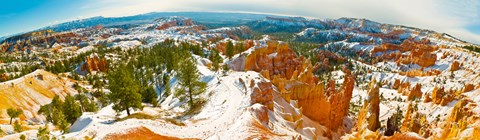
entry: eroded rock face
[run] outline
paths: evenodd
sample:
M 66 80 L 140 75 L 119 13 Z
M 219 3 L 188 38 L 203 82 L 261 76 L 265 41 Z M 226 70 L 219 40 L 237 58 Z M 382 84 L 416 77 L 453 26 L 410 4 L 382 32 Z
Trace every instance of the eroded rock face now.
M 461 100 L 457 103 L 456 103 L 448 119 L 448 121 L 453 122 L 457 122 L 465 117 L 470 116 L 468 115 L 469 113 L 467 108 L 466 110 L 466 106 L 468 102 L 467 100 Z
M 397 63 L 406 64 L 416 64 L 422 67 L 429 67 L 434 65 L 437 58 L 436 54 L 431 53 L 439 48 L 438 47 L 429 45 L 430 41 L 426 39 L 423 39 L 418 41 L 413 38 L 408 39 L 403 41 L 404 42 L 400 45 L 389 44 L 387 43 L 376 47 L 372 50 L 372 54 L 383 53 L 377 58 L 384 60 L 389 60 L 394 59 Z M 410 52 L 410 55 L 403 55 L 399 52 Z M 401 51 L 394 53 L 386 53 L 389 51 L 394 51 L 396 50 Z
M 439 104 L 443 106 L 450 102 L 454 99 L 454 96 L 448 92 L 445 91 L 443 87 L 434 87 L 433 91 L 432 92 L 432 100 L 434 104 Z
M 431 134 L 425 126 L 428 126 L 428 121 L 426 120 L 426 116 L 415 111 L 414 106 L 411 101 L 411 103 L 408 106 L 406 114 L 400 130 L 403 132 L 414 132 L 421 135 L 425 137 L 429 137 L 427 136 Z
M 472 119 L 468 117 L 471 117 L 473 113 L 471 112 L 467 106 L 471 101 L 466 99 L 463 99 L 456 103 L 451 112 L 450 115 L 444 123 L 440 126 L 441 128 L 439 134 L 434 137 L 437 139 L 459 139 L 460 137 L 460 133 L 464 130 L 465 130 L 468 124 L 468 120 L 472 120 Z M 473 132 L 473 135 L 475 135 L 475 132 Z M 474 122 L 469 122 L 472 123 Z
M 174 26 L 190 26 L 194 25 L 193 21 L 190 19 L 174 19 L 169 21 L 168 21 L 161 23 L 163 24 L 158 25 L 156 29 L 159 30 L 164 30 Z
M 410 89 L 410 83 L 407 81 L 408 82 L 404 82 L 399 85 L 397 89 L 397 92 L 403 95 L 409 95 L 407 94 Z
M 273 92 L 275 92 L 273 88 L 273 86 L 271 82 L 269 82 L 263 81 L 255 83 L 252 79 L 251 83 L 250 88 L 252 88 L 251 100 L 251 104 L 259 103 L 268 107 L 268 109 L 273 110 Z
M 335 132 L 339 128 L 343 127 L 343 118 L 347 115 L 354 85 L 354 78 L 348 70 L 343 71 L 346 73 L 343 85 L 337 90 L 334 82 L 329 82 L 326 91 L 323 83 L 319 83 L 318 77 L 313 75 L 314 68 L 311 64 L 309 60 L 302 57 L 297 57 L 293 50 L 289 48 L 287 44 L 273 41 L 267 41 L 267 47 L 260 47 L 256 48 L 249 54 L 245 56 L 236 58 L 233 65 L 244 64 L 242 69 L 236 69 L 239 70 L 251 70 L 259 72 L 266 78 L 272 81 L 272 84 L 276 86 L 282 97 L 288 102 L 292 100 L 296 100 L 299 107 L 301 107 L 304 115 L 326 127 Z M 259 88 L 254 92 L 259 93 L 263 92 L 263 89 Z M 236 68 L 242 68 L 242 66 L 233 66 Z
M 368 129 L 372 131 L 376 131 L 380 126 L 379 117 L 380 108 L 379 103 L 380 105 L 379 87 L 375 82 L 375 80 L 374 80 L 370 89 L 368 92 L 368 100 L 366 100 L 366 102 L 368 105 L 370 109 L 369 111 L 370 111 L 368 118 Z
M 249 55 L 246 58 L 244 70 L 251 70 L 259 72 L 263 70 L 268 70 L 271 75 L 278 75 L 283 77 L 287 79 L 291 78 L 295 70 L 301 69 L 302 64 L 303 62 L 303 58 L 297 57 L 294 51 L 288 47 L 287 43 L 280 43 L 272 41 L 267 42 L 268 46 L 262 48 L 258 48 Z
M 422 98 L 422 94 L 423 94 L 421 90 L 421 86 L 420 84 L 416 84 L 416 86 L 415 87 L 411 89 L 410 93 L 408 95 L 408 100 L 412 100 L 416 98 L 418 99 Z
M 92 73 L 94 71 L 100 71 L 104 72 L 106 71 L 108 67 L 107 62 L 105 58 L 100 58 L 99 56 L 95 55 L 96 56 L 91 56 L 86 58 L 86 62 L 81 66 L 81 71 L 86 71 L 90 73 Z
M 432 69 L 428 71 L 424 71 L 417 69 L 411 69 L 413 70 L 409 70 L 405 72 L 399 72 L 400 75 L 404 75 L 411 78 L 419 76 L 435 76 L 441 74 L 441 71 L 434 69 Z

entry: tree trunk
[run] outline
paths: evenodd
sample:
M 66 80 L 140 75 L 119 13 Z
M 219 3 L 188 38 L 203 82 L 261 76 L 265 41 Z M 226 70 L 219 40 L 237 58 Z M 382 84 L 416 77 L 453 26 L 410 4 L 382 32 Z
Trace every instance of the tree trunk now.
M 192 96 L 191 89 L 189 89 L 189 97 L 190 101 L 189 99 L 190 109 L 194 108 L 193 107 L 193 100 Z
M 11 117 L 10 120 L 10 124 L 12 124 L 12 121 L 13 117 Z
M 126 108 L 127 114 L 128 117 L 130 114 L 129 107 Z

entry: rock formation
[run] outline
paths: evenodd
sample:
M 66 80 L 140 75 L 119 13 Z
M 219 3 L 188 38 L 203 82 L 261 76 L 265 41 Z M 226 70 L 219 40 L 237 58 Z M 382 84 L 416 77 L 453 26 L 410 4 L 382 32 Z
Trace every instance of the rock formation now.
M 337 90 L 334 82 L 329 82 L 329 83 L 326 89 L 323 83 L 318 81 L 318 77 L 313 75 L 314 67 L 309 60 L 302 57 L 298 57 L 293 50 L 289 48 L 287 44 L 274 41 L 267 41 L 267 47 L 256 47 L 250 54 L 242 55 L 234 60 L 232 60 L 233 70 L 251 70 L 259 72 L 266 78 L 271 80 L 273 85 L 275 85 L 283 98 L 288 102 L 296 100 L 304 115 L 335 132 L 339 128 L 343 127 L 343 118 L 347 115 L 354 85 L 354 78 L 348 70 L 343 70 L 346 74 L 344 78 L 344 84 Z M 260 92 L 258 88 L 257 92 Z
M 458 61 L 453 61 L 453 62 L 450 67 L 450 71 L 455 71 L 459 69 L 460 65 Z
M 463 90 L 462 91 L 463 93 L 471 91 L 475 89 L 475 86 L 472 84 L 465 84 Z
M 100 71 L 104 72 L 106 71 L 108 67 L 107 62 L 105 58 L 100 58 L 99 56 L 95 55 L 87 57 L 86 58 L 86 62 L 82 65 L 80 70 L 83 71 L 89 71 L 87 72 L 92 73 L 94 71 Z
M 432 92 L 432 100 L 434 104 L 439 104 L 443 106 L 450 102 L 454 99 L 454 96 L 450 93 L 445 91 L 443 87 L 439 87 L 435 86 Z
M 184 18 L 180 19 L 181 18 L 177 19 L 173 19 L 162 23 L 163 24 L 158 25 L 156 29 L 159 30 L 164 30 L 174 26 L 190 26 L 194 25 L 193 21 L 190 19 L 182 19 Z
M 396 114 L 393 114 L 392 116 L 387 119 L 387 125 L 386 129 L 384 133 L 385 136 L 390 136 L 394 135 L 396 131 L 400 131 L 398 129 L 398 125 L 396 120 L 398 119 Z
M 405 72 L 399 72 L 400 75 L 404 75 L 411 78 L 419 76 L 435 76 L 441 74 L 441 71 L 434 69 L 432 69 L 428 71 L 424 71 L 417 69 L 413 69 L 409 70 Z
M 410 93 L 408 95 L 408 100 L 418 99 L 422 98 L 422 94 L 423 94 L 421 90 L 421 86 L 420 84 L 416 84 L 416 86 L 410 90 Z
M 467 128 L 467 121 L 468 117 L 472 116 L 472 112 L 467 108 L 467 104 L 472 101 L 463 99 L 456 103 L 451 112 L 450 115 L 441 127 L 442 127 L 441 132 L 440 131 L 438 137 L 434 137 L 437 139 L 459 139 L 460 137 L 460 133 Z
M 414 108 L 414 104 L 413 106 L 411 101 L 408 106 L 406 114 L 403 122 L 401 128 L 400 127 L 401 132 L 414 132 L 418 134 L 423 135 L 427 138 L 429 134 L 430 136 L 430 132 L 427 130 L 426 126 L 428 126 L 428 122 L 426 119 L 426 115 L 418 113 Z
M 397 45 L 391 44 L 386 43 L 380 46 L 375 47 L 372 51 L 371 54 L 381 53 L 382 55 L 378 58 L 382 60 L 389 60 L 394 59 L 397 63 L 408 64 L 416 64 L 422 67 L 429 67 L 434 65 L 437 58 L 436 54 L 431 53 L 439 48 L 438 47 L 429 45 L 430 41 L 426 39 L 423 39 L 418 41 L 413 38 L 408 39 L 403 41 L 401 45 Z M 410 52 L 410 55 L 403 55 L 399 53 L 386 53 L 389 51 L 394 51 L 397 50 L 401 52 L 401 53 L 406 52 Z
M 379 87 L 376 83 L 374 79 L 371 84 L 370 89 L 368 92 L 368 99 L 365 103 L 369 106 L 369 114 L 367 119 L 368 121 L 368 129 L 372 131 L 376 131 L 380 126 L 379 117 L 380 108 L 379 103 L 380 105 Z
M 395 79 L 393 85 L 392 84 L 392 89 L 398 89 L 400 85 L 400 80 L 399 79 Z
M 251 104 L 259 103 L 264 105 L 268 107 L 268 109 L 273 110 L 273 94 L 274 90 L 271 82 L 262 81 L 260 82 L 254 82 L 253 80 L 249 83 L 251 83 L 250 88 L 253 90 L 251 95 Z

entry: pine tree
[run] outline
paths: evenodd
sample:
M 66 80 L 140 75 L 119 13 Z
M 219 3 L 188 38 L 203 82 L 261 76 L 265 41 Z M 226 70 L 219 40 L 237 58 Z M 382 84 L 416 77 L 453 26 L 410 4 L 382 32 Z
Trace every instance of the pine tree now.
M 189 104 L 190 108 L 193 108 L 194 102 L 194 98 L 193 96 L 200 94 L 204 92 L 206 88 L 206 83 L 199 81 L 200 80 L 200 76 L 198 75 L 199 71 L 197 70 L 196 65 L 191 57 L 190 57 L 185 60 L 185 61 L 181 63 L 181 66 L 179 72 L 178 78 L 180 82 L 180 85 L 185 88 L 180 89 L 180 93 L 181 95 L 184 90 L 184 92 L 189 99 Z
M 49 130 L 48 125 L 45 125 L 45 127 L 40 127 L 38 130 L 37 135 L 37 139 L 40 140 L 50 140 L 50 134 Z
M 170 76 L 166 74 L 163 76 L 164 90 L 163 96 L 165 97 L 168 97 L 171 93 L 170 80 Z
M 81 116 L 82 114 L 82 112 L 80 104 L 76 102 L 75 98 L 72 96 L 68 95 L 65 97 L 65 101 L 63 105 L 63 112 L 65 113 L 65 117 L 66 121 L 72 124 L 77 120 L 77 118 Z
M 143 102 L 148 103 L 156 104 L 154 102 L 158 101 L 157 100 L 157 95 L 153 86 L 148 86 L 143 92 L 142 94 Z
M 245 51 L 245 47 L 243 43 L 238 43 L 235 45 L 236 53 L 240 53 L 244 51 Z
M 209 59 L 212 61 L 212 66 L 214 71 L 218 71 L 220 68 L 220 63 L 224 62 L 223 61 L 223 59 L 220 55 L 219 51 L 215 49 L 214 48 L 211 52 Z
M 234 53 L 235 49 L 234 51 L 234 46 L 232 42 L 230 41 L 228 41 L 226 48 L 226 56 L 230 59 L 233 57 Z
M 23 130 L 22 126 L 21 125 L 18 121 L 15 121 L 13 125 L 14 131 L 17 132 L 22 132 Z
M 127 110 L 127 115 L 130 115 L 130 111 L 129 108 L 138 109 L 142 109 L 142 98 L 140 93 L 139 92 L 140 88 L 136 82 L 134 82 L 133 75 L 133 68 L 131 71 L 128 67 L 128 66 L 121 64 L 117 69 L 117 70 L 110 73 L 109 77 L 109 81 L 110 83 L 108 87 L 112 93 L 108 94 L 109 98 L 112 103 L 114 103 L 113 109 L 117 111 Z
M 9 115 L 10 119 L 10 124 L 12 124 L 12 122 L 13 118 L 17 118 L 18 117 L 22 114 L 23 114 L 23 112 L 20 108 L 16 109 L 12 108 L 8 108 L 10 109 L 7 109 L 7 114 Z
M 53 118 L 55 118 L 53 119 L 57 121 L 53 123 L 57 126 L 58 129 L 62 130 L 63 134 L 68 133 L 68 130 L 70 125 L 67 121 L 66 117 L 62 111 L 57 111 L 59 112 L 55 114 Z
M 94 102 L 89 99 L 85 94 L 77 94 L 76 96 L 75 94 L 75 99 L 80 102 L 81 108 L 82 108 L 82 112 L 94 112 L 98 110 L 98 109 Z

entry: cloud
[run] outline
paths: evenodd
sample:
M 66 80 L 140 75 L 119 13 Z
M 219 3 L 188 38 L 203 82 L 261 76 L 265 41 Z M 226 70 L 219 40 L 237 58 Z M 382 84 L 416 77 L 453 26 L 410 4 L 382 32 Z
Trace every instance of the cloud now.
M 98 9 L 93 9 L 89 16 L 103 15 L 104 16 L 119 16 L 132 15 L 157 11 L 219 11 L 242 12 L 251 12 L 270 13 L 288 15 L 304 16 L 318 18 L 334 18 L 347 17 L 364 18 L 384 23 L 404 25 L 433 30 L 450 34 L 464 40 L 480 44 L 480 36 L 467 29 L 468 26 L 476 25 L 480 23 L 480 1 L 476 0 L 377 0 L 244 0 L 240 1 L 222 0 L 163 0 L 159 1 L 155 0 L 100 0 L 95 4 Z

